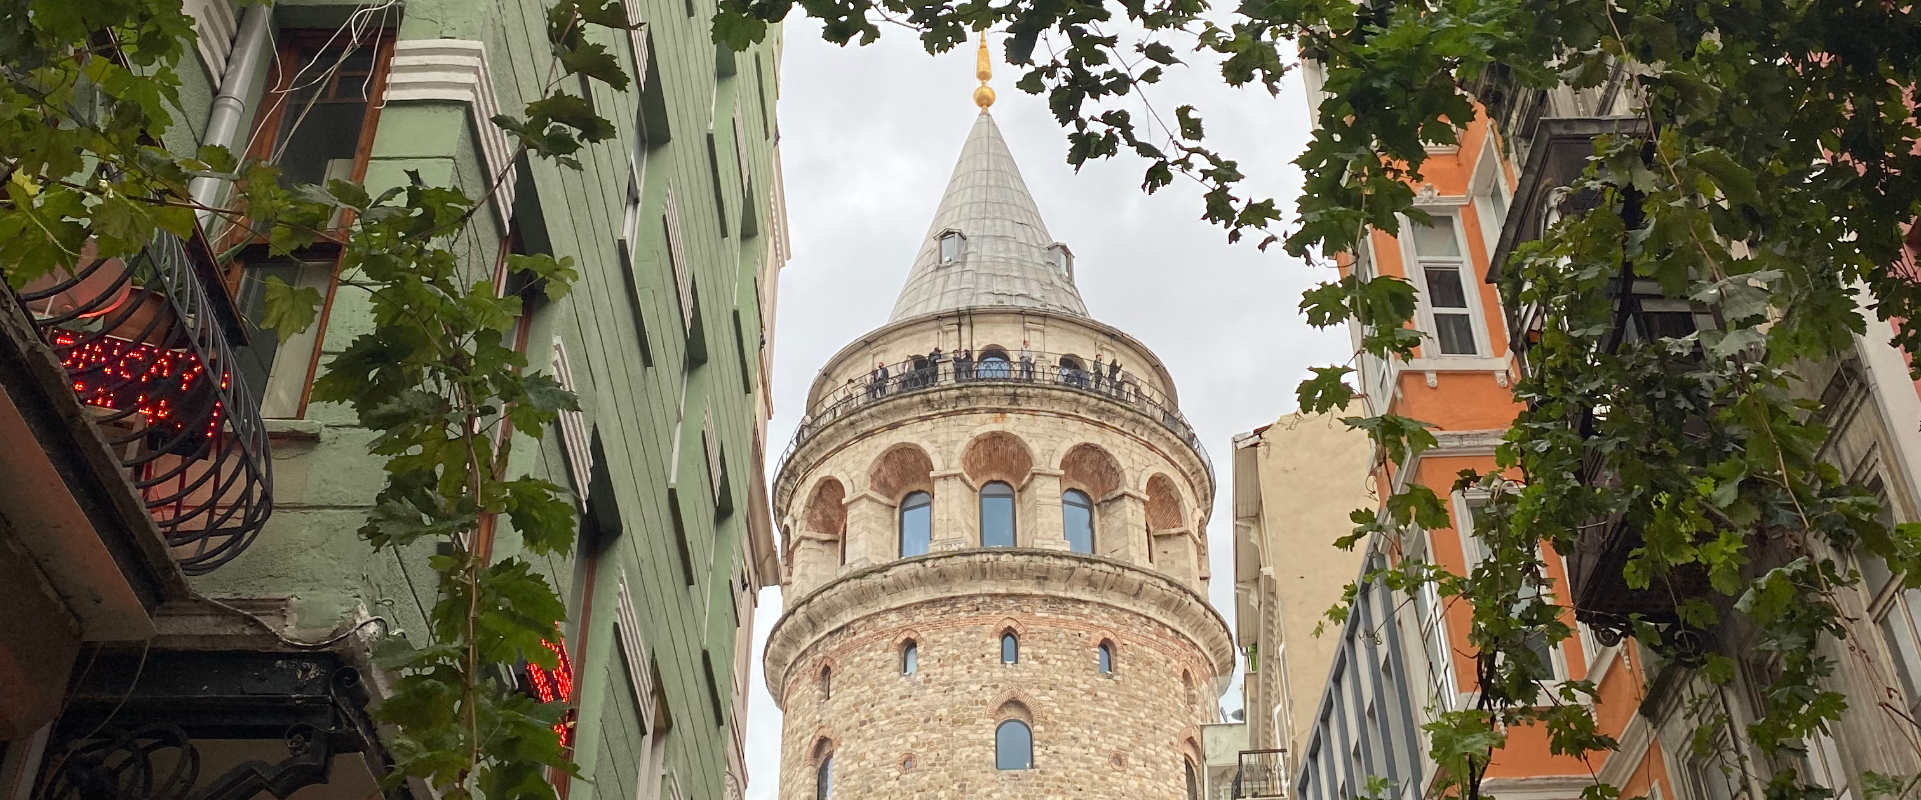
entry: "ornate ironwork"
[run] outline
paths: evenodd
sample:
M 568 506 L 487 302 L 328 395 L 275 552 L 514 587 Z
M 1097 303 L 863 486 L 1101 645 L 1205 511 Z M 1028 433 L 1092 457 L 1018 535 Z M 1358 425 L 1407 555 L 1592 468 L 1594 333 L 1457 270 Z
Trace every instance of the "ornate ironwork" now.
M 60 758 L 57 768 L 51 769 L 36 796 L 42 800 L 185 800 L 198 780 L 201 759 L 183 729 L 170 724 L 149 724 L 133 730 L 103 729 L 97 737 L 76 743 Z
M 1199 436 L 1171 399 L 1140 379 L 1136 374 L 1099 365 L 1090 367 L 1077 356 L 1029 351 L 1031 358 L 1024 360 L 979 359 L 959 365 L 950 359 L 934 363 L 919 357 L 886 366 L 886 377 L 880 379 L 878 371 L 863 380 L 837 387 L 815 402 L 801 421 L 775 472 L 779 474 L 800 446 L 834 421 L 864 407 L 891 399 L 943 387 L 1003 384 L 1038 385 L 1095 395 L 1131 408 L 1163 424 L 1199 454 L 1212 482 L 1215 478 L 1212 462 Z
M 210 259 L 196 247 L 163 232 L 136 256 L 98 259 L 89 244 L 80 267 L 70 272 L 61 270 L 25 285 L 15 294 L 32 315 L 36 330 L 61 360 L 80 402 L 97 410 L 95 420 L 128 473 L 181 568 L 188 575 L 204 574 L 232 560 L 252 542 L 272 512 L 271 460 L 267 438 L 253 395 L 247 392 L 227 332 L 238 329 L 229 306 L 217 303 L 211 292 L 220 291 Z
M 1239 753 L 1238 765 L 1233 784 L 1232 799 L 1245 800 L 1255 798 L 1283 798 L 1287 796 L 1287 789 L 1291 776 L 1287 770 L 1285 749 L 1244 750 Z

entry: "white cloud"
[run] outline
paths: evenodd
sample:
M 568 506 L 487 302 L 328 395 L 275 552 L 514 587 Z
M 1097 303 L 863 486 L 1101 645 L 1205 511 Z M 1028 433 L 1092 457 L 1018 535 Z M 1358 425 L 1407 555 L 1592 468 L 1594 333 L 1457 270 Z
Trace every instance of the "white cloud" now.
M 1231 623 L 1233 598 L 1230 494 L 1231 436 L 1272 421 L 1295 407 L 1293 389 L 1309 366 L 1346 360 L 1346 333 L 1309 329 L 1296 309 L 1302 289 L 1329 277 L 1272 248 L 1263 254 L 1250 241 L 1228 246 L 1223 232 L 1200 221 L 1199 187 L 1183 179 L 1151 198 L 1138 190 L 1145 163 L 1129 156 L 1089 166 L 1077 175 L 1064 163 L 1065 138 L 1042 99 L 1013 89 L 1016 70 L 998 65 L 996 117 L 1053 236 L 1075 249 L 1077 283 L 1092 315 L 1137 337 L 1160 356 L 1177 382 L 1183 411 L 1203 436 L 1221 480 L 1209 533 L 1214 574 L 1210 597 Z M 787 27 L 779 116 L 794 256 L 781 277 L 774 369 L 776 410 L 769 449 L 783 450 L 803 409 L 805 393 L 819 367 L 845 344 L 886 321 L 975 114 L 972 47 L 930 58 L 909 31 L 888 26 L 875 46 L 838 48 L 819 39 L 819 25 L 796 15 Z M 1299 80 L 1290 80 L 1278 99 L 1258 89 L 1229 90 L 1209 68 L 1174 71 L 1148 95 L 1165 117 L 1179 104 L 1194 104 L 1205 119 L 1210 143 L 1240 163 L 1252 190 L 1276 197 L 1290 211 L 1301 180 L 1291 163 L 1308 138 L 1309 120 Z M 779 783 L 779 716 L 756 663 L 749 729 L 750 800 L 773 800 Z M 755 638 L 756 658 L 780 607 L 772 589 L 765 591 Z M 1240 704 L 1237 688 L 1221 699 L 1230 709 Z

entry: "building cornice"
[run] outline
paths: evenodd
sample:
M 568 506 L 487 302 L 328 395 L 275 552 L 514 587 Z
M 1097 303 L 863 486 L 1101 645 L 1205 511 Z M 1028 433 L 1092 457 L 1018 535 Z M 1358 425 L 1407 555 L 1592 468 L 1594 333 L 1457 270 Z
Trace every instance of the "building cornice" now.
M 796 599 L 772 628 L 765 650 L 764 673 L 769 691 L 779 703 L 797 660 L 820 639 L 863 618 L 916 604 L 980 595 L 1031 595 L 1100 604 L 1146 617 L 1179 632 L 1206 658 L 1216 677 L 1231 676 L 1235 665 L 1235 648 L 1226 622 L 1201 594 L 1164 575 L 1109 558 L 1069 552 L 1023 548 L 994 548 L 938 553 L 899 560 L 849 572 Z

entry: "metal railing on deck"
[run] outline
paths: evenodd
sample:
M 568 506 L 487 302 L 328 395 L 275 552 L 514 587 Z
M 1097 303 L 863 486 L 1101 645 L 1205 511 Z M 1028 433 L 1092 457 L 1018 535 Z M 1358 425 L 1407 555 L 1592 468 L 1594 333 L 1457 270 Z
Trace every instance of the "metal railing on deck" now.
M 1243 800 L 1288 797 L 1287 787 L 1292 777 L 1287 770 L 1285 749 L 1240 751 L 1238 769 L 1234 780 L 1232 797 L 1236 800 Z
M 95 411 L 94 420 L 114 450 L 184 573 L 202 575 L 232 560 L 253 541 L 272 511 L 271 457 L 255 399 L 247 392 L 220 312 L 210 292 L 223 292 L 204 251 L 164 232 L 138 254 L 122 258 L 97 259 L 90 243 L 72 273 L 60 268 L 15 292 L 42 338 L 57 354 L 80 401 Z
M 1132 373 L 1106 365 L 1090 366 L 1076 356 L 1030 351 L 1029 357 L 985 358 L 960 363 L 947 356 L 935 363 L 919 357 L 877 369 L 864 379 L 851 381 L 833 390 L 814 403 L 799 424 L 794 437 L 780 459 L 774 474 L 780 474 L 789 458 L 800 446 L 830 423 L 861 408 L 896 397 L 943 387 L 1003 384 L 1043 385 L 1097 395 L 1130 407 L 1154 419 L 1178 435 L 1201 456 L 1211 482 L 1214 478 L 1213 466 L 1200 437 L 1180 413 L 1175 403 Z

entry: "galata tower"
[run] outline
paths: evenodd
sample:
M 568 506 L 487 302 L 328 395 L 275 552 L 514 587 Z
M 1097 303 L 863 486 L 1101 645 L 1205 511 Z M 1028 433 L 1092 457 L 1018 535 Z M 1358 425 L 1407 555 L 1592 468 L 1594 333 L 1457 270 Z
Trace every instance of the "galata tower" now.
M 769 691 L 784 711 L 781 800 L 1064 798 L 1171 800 L 1200 797 L 1200 726 L 1218 718 L 1216 701 L 1234 667 L 1230 630 L 1207 602 L 1206 524 L 1216 485 L 1207 455 L 1177 407 L 1173 381 L 1156 356 L 1133 337 L 1090 317 L 1074 284 L 1074 254 L 1049 234 L 993 118 L 983 44 L 978 115 L 889 322 L 842 349 L 822 368 L 809 393 L 808 412 L 775 478 L 773 503 L 783 536 L 785 613 L 771 632 L 764 663 Z

